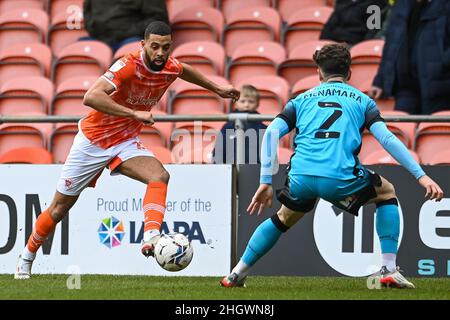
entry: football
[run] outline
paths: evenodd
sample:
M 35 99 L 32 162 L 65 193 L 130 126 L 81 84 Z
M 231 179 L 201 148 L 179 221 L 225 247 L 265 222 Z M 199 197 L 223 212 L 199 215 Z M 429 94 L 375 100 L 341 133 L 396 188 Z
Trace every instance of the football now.
M 174 272 L 182 270 L 186 268 L 190 263 L 192 259 L 193 255 L 193 248 L 188 238 L 180 233 L 171 233 L 167 234 L 163 234 L 156 244 L 154 252 L 155 254 L 155 258 L 159 265 L 164 269 L 168 271 Z

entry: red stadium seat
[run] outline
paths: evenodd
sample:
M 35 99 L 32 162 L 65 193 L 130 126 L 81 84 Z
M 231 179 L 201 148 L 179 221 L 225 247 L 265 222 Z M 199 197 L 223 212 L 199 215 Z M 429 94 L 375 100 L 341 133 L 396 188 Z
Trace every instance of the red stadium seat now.
M 361 158 L 361 163 L 365 165 L 387 164 L 392 165 L 399 165 L 399 164 L 388 152 L 383 149 L 381 149 L 374 152 L 370 153 L 363 158 Z M 420 159 L 418 155 L 413 151 L 409 150 L 410 153 L 413 158 L 419 163 L 420 163 Z
M 207 114 L 222 114 L 227 111 L 226 101 L 217 95 L 203 88 L 191 83 L 180 80 L 176 80 L 171 88 L 173 91 L 171 99 L 169 101 L 168 112 L 174 114 L 196 115 Z M 220 85 L 227 85 L 229 84 L 227 80 L 218 76 L 209 76 L 209 79 Z
M 296 0 L 275 0 L 276 4 L 276 7 L 280 13 L 282 17 L 283 21 L 288 21 L 289 18 L 292 13 L 294 13 L 299 10 L 308 7 L 317 7 L 324 6 L 326 5 L 326 1 L 322 0 L 300 0 L 302 1 Z
M 49 33 L 49 37 L 48 41 L 53 53 L 58 56 L 63 49 L 67 46 L 78 41 L 81 37 L 85 37 L 89 36 L 87 32 L 84 27 L 83 12 L 81 11 L 79 12 L 61 12 L 55 15 L 52 19 L 50 28 Z
M 48 16 L 46 12 L 42 10 L 23 8 L 6 12 L 2 12 L 0 16 L 0 48 L 6 48 L 16 44 L 25 43 L 44 43 L 48 28 Z
M 33 147 L 25 147 L 13 149 L 1 155 L 0 156 L 0 163 L 6 164 L 9 163 L 38 164 L 53 164 L 53 158 L 51 154 L 47 150 L 43 148 Z
M 49 146 L 49 150 L 52 154 L 55 163 L 64 163 L 69 153 L 75 137 L 78 131 L 78 126 L 75 124 L 58 123 L 55 129 L 50 137 Z
M 319 75 L 317 74 L 318 75 L 314 75 L 303 78 L 296 82 L 292 88 L 291 98 L 292 97 L 293 98 L 300 94 L 305 92 L 316 86 L 320 85 Z
M 313 40 L 319 40 L 321 31 L 324 25 L 328 20 L 333 10 L 331 7 L 309 7 L 307 8 L 302 8 L 293 13 L 288 19 L 286 28 L 284 30 L 282 38 L 282 43 L 284 43 L 287 50 L 289 53 L 298 44 Z
M 44 10 L 44 1 L 42 0 L 0 0 L 0 12 L 6 12 L 18 9 L 33 9 Z
M 17 44 L 3 49 L 0 53 L 0 85 L 11 79 L 28 76 L 38 76 L 49 77 L 52 55 L 50 49 L 45 45 L 38 43 L 32 43 L 30 44 Z
M 97 77 L 104 73 L 110 64 L 112 56 L 112 52 L 109 46 L 99 41 L 80 41 L 69 45 L 65 48 L 57 55 L 57 59 L 53 67 L 52 78 L 56 85 L 58 86 L 65 80 L 78 76 L 88 76 Z
M 176 123 L 173 131 L 171 135 L 171 145 L 174 158 L 176 162 L 181 158 L 185 159 L 197 154 L 199 149 L 203 149 L 206 153 L 210 150 L 212 151 L 214 147 L 218 132 L 222 129 L 223 123 L 219 122 L 213 122 L 200 121 L 196 122 L 188 122 Z M 194 162 L 197 163 L 201 160 L 197 158 Z M 200 157 L 202 161 L 207 159 Z M 209 161 L 205 161 L 206 164 Z
M 286 58 L 286 53 L 283 47 L 279 44 L 275 42 L 251 42 L 240 46 L 236 49 L 231 58 L 231 60 L 227 66 L 226 77 L 234 84 L 242 81 L 249 77 L 267 75 L 277 75 L 277 71 L 279 64 Z
M 265 41 L 278 41 L 281 23 L 280 17 L 277 11 L 272 8 L 266 7 L 259 7 L 255 8 L 247 8 L 234 12 L 229 18 L 223 32 L 222 40 L 227 56 L 232 56 L 237 48 L 243 43 L 247 43 Z
M 136 52 L 142 49 L 142 45 L 140 41 L 135 41 L 137 42 L 132 42 L 125 45 L 120 48 L 116 52 L 114 55 L 113 60 L 115 61 L 123 57 L 128 54 Z
M 172 56 L 176 58 L 182 62 L 187 63 L 193 66 L 202 73 L 210 75 L 223 75 L 225 60 L 225 53 L 223 47 L 218 43 L 203 41 L 184 43 L 177 47 L 173 52 Z
M 358 88 L 362 86 L 367 86 L 366 82 L 369 81 L 371 84 L 378 71 L 380 61 L 381 61 L 384 43 L 384 40 L 369 40 L 360 43 L 351 48 L 352 62 L 352 76 L 348 83 Z
M 423 123 L 419 124 L 415 138 L 414 149 L 418 153 L 424 164 L 430 164 L 433 157 L 439 151 L 446 150 L 450 150 L 450 123 Z M 448 115 L 447 111 L 442 113 L 436 113 L 433 115 Z
M 252 77 L 245 80 L 237 84 L 236 88 L 241 88 L 242 85 L 247 84 L 252 85 L 257 88 L 260 94 L 260 103 L 257 111 L 261 114 L 269 114 L 276 115 L 280 113 L 288 100 L 289 92 L 289 87 L 288 83 L 284 79 L 277 76 L 260 76 L 258 77 Z
M 221 11 L 222 11 L 227 22 L 231 15 L 232 15 L 236 12 L 250 8 L 265 7 L 271 7 L 271 0 L 244 0 L 246 1 L 238 0 L 220 0 L 220 5 Z
M 159 146 L 164 147 L 168 146 L 172 131 L 173 127 L 173 123 L 169 122 L 163 122 L 157 121 L 151 126 L 144 126 L 139 136 L 141 140 L 147 148 L 151 149 L 155 146 Z M 152 109 L 152 115 L 155 116 L 162 115 L 166 115 L 166 113 L 158 110 Z
M 149 149 L 162 164 L 170 164 L 174 163 L 173 159 L 172 158 L 172 154 L 170 150 L 164 147 L 156 146 L 151 146 Z
M 190 1 L 182 0 L 166 0 L 166 5 L 170 21 L 173 21 L 173 18 L 180 12 L 186 9 L 191 8 L 195 8 L 214 7 L 214 0 L 188 0 Z
M 58 15 L 58 14 L 65 13 L 78 14 L 76 13 L 83 10 L 83 0 L 51 0 L 49 1 L 50 9 L 50 17 L 52 18 Z
M 67 79 L 58 86 L 52 104 L 50 113 L 56 115 L 62 115 L 83 116 L 93 109 L 84 105 L 83 102 L 84 95 L 97 79 L 97 77 L 92 77 L 89 76 L 85 77 L 76 77 Z
M 0 114 L 16 115 L 28 113 L 47 114 L 48 108 L 52 100 L 54 88 L 52 82 L 46 78 L 40 77 L 26 77 L 22 78 L 16 78 L 6 82 L 0 89 Z
M 439 165 L 444 164 L 449 165 L 450 163 L 450 150 L 440 150 L 442 151 L 438 151 L 434 154 L 432 156 L 429 161 L 429 164 L 432 165 Z
M 287 164 L 290 162 L 291 156 L 292 156 L 294 152 L 292 149 L 283 147 L 279 147 L 278 150 L 278 162 L 281 164 Z
M 172 21 L 172 29 L 173 49 L 182 44 L 193 41 L 206 41 L 219 42 L 223 29 L 224 20 L 221 12 L 216 9 L 207 7 L 205 8 L 197 8 L 193 7 L 182 11 L 175 15 Z
M 0 155 L 14 149 L 22 147 L 31 147 L 46 148 L 47 144 L 47 138 L 51 130 L 52 125 L 48 124 L 22 124 L 11 123 L 7 124 L 0 125 Z M 35 114 L 29 114 L 32 115 L 37 115 Z
M 283 62 L 279 67 L 278 74 L 287 80 L 292 87 L 296 82 L 305 77 L 313 75 L 317 75 L 317 67 L 313 60 L 313 55 L 316 51 L 321 49 L 324 45 L 329 44 L 334 42 L 331 41 L 317 41 L 310 41 L 300 44 L 293 49 L 288 55 L 288 59 Z

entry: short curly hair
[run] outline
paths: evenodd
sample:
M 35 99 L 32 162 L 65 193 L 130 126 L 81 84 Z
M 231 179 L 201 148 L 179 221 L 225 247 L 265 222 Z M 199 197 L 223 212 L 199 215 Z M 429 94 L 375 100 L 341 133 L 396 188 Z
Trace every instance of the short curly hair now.
M 324 76 L 337 75 L 341 75 L 347 78 L 351 63 L 351 55 L 346 45 L 342 44 L 329 44 L 324 46 L 320 50 L 316 50 L 313 56 L 313 59 L 316 64 L 324 74 Z

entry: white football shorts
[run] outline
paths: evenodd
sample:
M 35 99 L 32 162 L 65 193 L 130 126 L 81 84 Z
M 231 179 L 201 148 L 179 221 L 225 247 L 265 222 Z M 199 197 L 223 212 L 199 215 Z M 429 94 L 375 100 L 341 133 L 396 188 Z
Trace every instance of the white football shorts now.
M 133 138 L 111 147 L 107 149 L 103 149 L 91 143 L 84 135 L 80 129 L 75 138 L 69 154 L 63 167 L 61 175 L 57 185 L 57 191 L 63 194 L 71 196 L 77 196 L 87 187 L 95 187 L 96 182 L 105 167 L 109 167 L 112 175 L 120 174 L 115 171 L 120 164 L 132 158 L 140 156 L 145 156 L 154 157 L 153 153 L 145 148 L 145 147 L 138 137 Z

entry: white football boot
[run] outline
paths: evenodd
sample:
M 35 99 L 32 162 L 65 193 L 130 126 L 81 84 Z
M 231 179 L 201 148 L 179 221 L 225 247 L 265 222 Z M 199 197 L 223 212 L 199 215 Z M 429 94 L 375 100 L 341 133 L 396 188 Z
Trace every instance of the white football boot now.
M 141 253 L 146 257 L 154 257 L 154 251 L 156 244 L 161 237 L 161 234 L 157 234 L 159 235 L 154 236 L 147 241 L 142 241 L 141 249 Z
M 413 289 L 415 288 L 414 284 L 408 281 L 400 272 L 400 268 L 398 266 L 394 271 L 390 271 L 384 266 L 383 266 L 380 271 L 380 276 L 381 274 L 380 280 L 379 280 L 382 285 L 387 287 L 402 288 L 406 288 Z
M 24 280 L 32 278 L 31 277 L 31 270 L 33 261 L 22 258 L 22 255 L 19 255 L 18 261 L 16 269 L 14 276 L 14 279 Z

